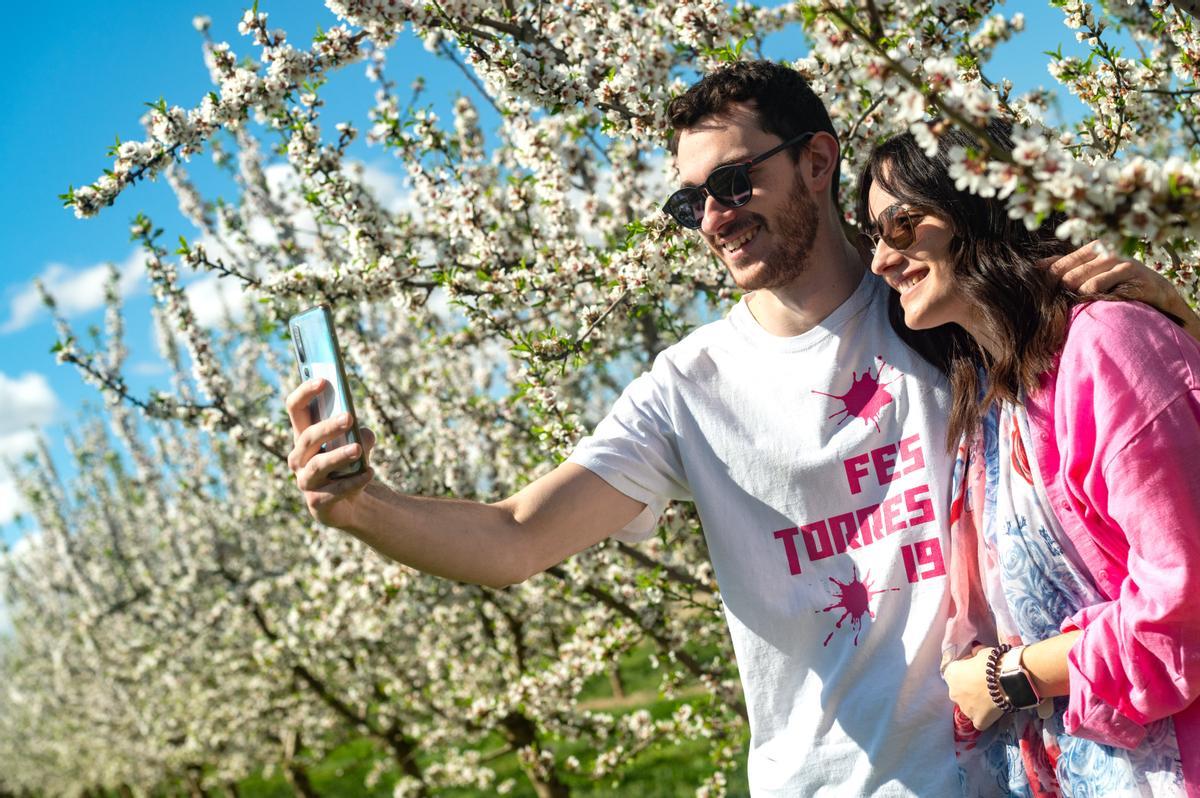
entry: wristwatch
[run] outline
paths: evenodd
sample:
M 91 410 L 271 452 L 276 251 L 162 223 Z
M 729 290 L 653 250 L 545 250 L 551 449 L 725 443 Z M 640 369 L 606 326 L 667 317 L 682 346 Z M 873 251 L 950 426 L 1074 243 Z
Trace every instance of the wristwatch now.
M 1000 687 L 1015 709 L 1024 710 L 1038 706 L 1042 700 L 1029 673 L 1021 663 L 1024 645 L 1013 648 L 1004 654 L 999 662 L 998 679 Z

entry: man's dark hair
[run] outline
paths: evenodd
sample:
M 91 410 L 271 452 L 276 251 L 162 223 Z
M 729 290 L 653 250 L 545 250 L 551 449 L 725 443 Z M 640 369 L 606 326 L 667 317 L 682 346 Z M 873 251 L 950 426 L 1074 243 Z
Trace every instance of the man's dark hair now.
M 758 117 L 761 129 L 786 141 L 806 132 L 826 132 L 837 138 L 837 134 L 822 100 L 817 96 L 801 74 L 788 66 L 765 60 L 736 62 L 713 71 L 667 105 L 667 116 L 673 129 L 669 144 L 670 153 L 677 154 L 679 132 L 695 126 L 707 117 L 719 115 L 736 103 L 752 105 Z M 840 161 L 835 170 L 831 193 L 836 203 L 840 174 Z M 804 145 L 798 144 L 789 149 L 794 162 Z

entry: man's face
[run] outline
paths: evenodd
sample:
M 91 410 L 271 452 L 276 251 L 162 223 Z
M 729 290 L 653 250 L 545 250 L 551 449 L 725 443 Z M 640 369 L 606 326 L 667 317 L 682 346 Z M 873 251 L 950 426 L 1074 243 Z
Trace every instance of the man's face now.
M 708 246 L 727 267 L 737 286 L 744 290 L 770 289 L 784 286 L 805 270 L 818 227 L 818 209 L 789 154 L 783 151 L 754 167 L 751 172 L 752 198 L 743 206 L 730 209 L 708 196 L 700 231 Z M 679 134 L 676 161 L 684 185 L 702 185 L 711 171 L 719 166 L 748 160 L 781 144 L 781 138 L 761 130 L 756 112 L 749 106 L 737 103 L 719 116 L 710 117 Z

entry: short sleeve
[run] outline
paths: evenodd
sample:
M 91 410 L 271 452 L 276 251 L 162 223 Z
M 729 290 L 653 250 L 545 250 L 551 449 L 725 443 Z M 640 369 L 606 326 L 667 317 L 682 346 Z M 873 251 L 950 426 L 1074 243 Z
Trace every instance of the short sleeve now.
M 660 355 L 650 373 L 638 377 L 626 388 L 611 410 L 590 435 L 581 440 L 567 460 L 590 470 L 620 492 L 646 505 L 645 509 L 628 525 L 613 537 L 633 543 L 650 537 L 655 530 L 658 518 L 671 500 L 690 500 L 691 496 L 680 457 L 676 432 L 670 412 L 672 392 L 670 364 Z

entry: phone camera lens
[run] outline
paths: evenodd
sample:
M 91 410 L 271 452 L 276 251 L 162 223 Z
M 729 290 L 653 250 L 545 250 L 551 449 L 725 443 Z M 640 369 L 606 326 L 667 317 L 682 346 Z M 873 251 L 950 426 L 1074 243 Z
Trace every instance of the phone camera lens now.
M 292 334 L 299 357 L 302 362 L 306 361 L 306 354 L 303 340 L 300 329 L 298 325 L 294 325 L 292 328 Z
M 303 368 L 303 374 L 305 379 L 307 379 L 311 377 L 311 373 L 309 368 L 307 366 Z

